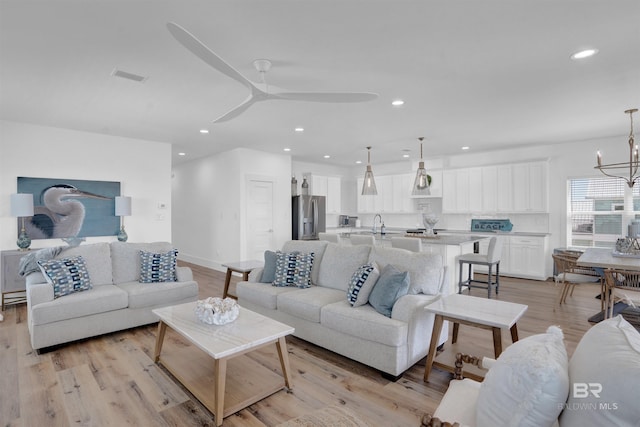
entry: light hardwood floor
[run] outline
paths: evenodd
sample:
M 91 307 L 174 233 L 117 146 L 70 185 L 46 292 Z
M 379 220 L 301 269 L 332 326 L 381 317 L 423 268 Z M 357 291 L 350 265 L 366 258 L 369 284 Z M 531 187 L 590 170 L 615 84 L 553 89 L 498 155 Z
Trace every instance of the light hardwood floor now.
M 26 319 L 26 305 L 11 306 L 4 312 L 5 320 L 0 325 L 0 426 L 42 426 L 101 425 L 170 426 L 214 426 L 213 416 L 163 369 L 152 361 L 157 325 L 150 325 L 69 344 L 49 353 L 38 355 L 30 347 Z M 419 426 L 422 414 L 434 411 L 448 385 L 450 374 L 434 368 L 428 384 L 423 381 L 424 359 L 410 369 L 395 383 L 382 378 L 379 372 L 294 337 L 287 337 L 288 348 L 293 375 L 294 389 L 288 392 L 283 390 L 225 419 L 222 426 L 273 426 L 313 410 L 332 405 L 345 405 L 375 426 Z M 564 331 L 566 345 L 570 356 L 585 331 L 589 329 L 588 317 L 600 310 L 600 302 L 593 297 L 599 292 L 599 285 L 580 286 L 562 307 L 557 305 L 558 290 L 552 282 L 530 281 L 503 277 L 498 299 L 527 304 L 529 309 L 518 324 L 520 338 L 545 331 L 549 325 L 559 325 Z M 222 295 L 224 273 L 182 262 L 191 267 L 200 287 L 200 298 Z M 461 326 L 459 340 L 474 354 L 491 354 L 492 340 L 490 331 Z M 276 351 L 274 347 L 250 353 L 251 358 L 280 373 Z M 177 345 L 188 345 L 175 335 L 168 335 L 166 339 Z M 505 345 L 510 344 L 510 336 L 505 332 L 502 337 Z M 475 289 L 471 295 L 484 296 L 484 291 Z

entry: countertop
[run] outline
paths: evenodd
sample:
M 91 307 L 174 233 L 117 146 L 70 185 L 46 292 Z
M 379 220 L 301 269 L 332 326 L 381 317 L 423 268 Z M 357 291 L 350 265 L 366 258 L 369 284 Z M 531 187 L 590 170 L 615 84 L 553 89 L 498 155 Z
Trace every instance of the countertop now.
M 491 237 L 496 235 L 517 236 L 546 237 L 550 235 L 550 233 L 538 232 L 528 232 L 524 231 L 508 232 L 478 231 L 447 229 L 436 229 L 438 235 L 468 235 L 481 236 L 481 238 Z M 365 234 L 370 233 L 371 227 L 362 227 L 358 228 L 352 227 L 329 227 L 326 231 L 340 234 L 347 233 Z M 390 235 L 401 236 L 406 232 L 407 228 L 393 227 L 386 227 L 387 235 L 390 239 Z M 378 231 L 377 235 L 379 238 L 379 231 L 380 227 L 378 225 L 377 229 Z
M 447 245 L 453 245 L 458 246 L 467 243 L 471 243 L 489 238 L 491 233 L 472 233 L 470 232 L 457 234 L 453 235 L 444 233 L 442 234 L 438 234 L 432 237 L 412 236 L 406 236 L 406 229 L 401 230 L 397 229 L 387 230 L 386 234 L 381 235 L 378 227 L 378 231 L 373 237 L 378 241 L 390 241 L 392 237 L 405 237 L 418 238 L 422 240 L 422 244 Z M 372 235 L 371 231 L 365 228 L 347 230 L 338 228 L 337 230 L 332 230 L 328 232 L 336 232 L 343 238 L 349 238 L 349 236 L 353 234 L 360 235 Z

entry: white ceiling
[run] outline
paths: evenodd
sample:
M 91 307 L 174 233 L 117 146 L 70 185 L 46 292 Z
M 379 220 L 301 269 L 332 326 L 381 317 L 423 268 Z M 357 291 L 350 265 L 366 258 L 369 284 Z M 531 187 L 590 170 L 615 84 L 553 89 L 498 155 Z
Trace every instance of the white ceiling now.
M 392 0 L 209 0 L 205 1 L 79 0 L 0 0 L 0 119 L 173 143 L 174 164 L 240 146 L 277 153 L 289 146 L 294 160 L 352 166 L 357 159 L 366 161 L 366 145 L 372 145 L 372 163 L 399 161 L 402 149 L 410 149 L 415 159 L 419 151 L 416 137 L 425 136 L 425 156 L 460 154 L 460 147 L 467 144 L 475 152 L 518 146 L 620 136 L 622 144 L 630 126 L 624 110 L 640 106 L 640 1 L 636 0 L 470 0 L 466 1 Z M 286 101 L 260 102 L 230 122 L 211 124 L 213 120 L 243 101 L 249 93 L 245 87 L 208 66 L 176 41 L 165 27 L 168 21 L 179 23 L 245 76 L 257 82 L 259 77 L 251 63 L 258 58 L 269 58 L 274 64 L 267 77 L 270 84 L 297 91 L 368 91 L 380 94 L 376 101 L 354 104 L 329 104 Z M 114 68 L 149 77 L 143 84 L 110 76 Z M 600 54 L 581 62 L 571 60 L 569 55 L 585 47 L 596 47 Z M 390 102 L 397 97 L 406 100 L 402 108 L 393 108 Z M 297 125 L 306 128 L 302 135 L 292 131 Z M 211 130 L 207 136 L 198 133 L 203 127 Z M 188 154 L 178 159 L 178 151 Z

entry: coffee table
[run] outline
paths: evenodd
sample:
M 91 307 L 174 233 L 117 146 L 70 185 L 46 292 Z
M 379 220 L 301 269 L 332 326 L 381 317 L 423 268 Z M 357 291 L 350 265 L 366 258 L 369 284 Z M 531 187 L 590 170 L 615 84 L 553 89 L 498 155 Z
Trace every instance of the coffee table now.
M 151 310 L 160 318 L 154 356 L 154 361 L 161 364 L 202 403 L 215 415 L 216 426 L 220 426 L 224 418 L 284 388 L 293 388 L 285 337 L 294 332 L 294 328 L 247 309 L 240 307 L 240 315 L 234 322 L 224 325 L 208 325 L 198 320 L 195 314 L 196 301 Z M 275 343 L 283 376 L 281 376 L 250 358 L 244 354 Z M 167 327 L 179 334 L 197 347 L 180 345 L 167 345 L 161 356 Z
M 425 368 L 424 380 L 427 381 L 433 365 L 453 373 L 455 368 L 451 362 L 455 357 L 457 337 L 460 324 L 491 330 L 493 334 L 494 355 L 495 359 L 502 353 L 502 342 L 501 333 L 502 329 L 509 329 L 511 334 L 512 342 L 518 341 L 517 322 L 528 309 L 527 305 L 519 304 L 497 300 L 477 297 L 460 294 L 451 294 L 436 301 L 425 307 L 426 310 L 435 314 L 433 330 Z M 438 356 L 442 361 L 435 361 L 437 343 L 445 320 L 453 321 L 452 345 L 442 354 Z M 475 372 L 471 366 L 463 375 L 481 382 L 483 378 L 481 371 Z

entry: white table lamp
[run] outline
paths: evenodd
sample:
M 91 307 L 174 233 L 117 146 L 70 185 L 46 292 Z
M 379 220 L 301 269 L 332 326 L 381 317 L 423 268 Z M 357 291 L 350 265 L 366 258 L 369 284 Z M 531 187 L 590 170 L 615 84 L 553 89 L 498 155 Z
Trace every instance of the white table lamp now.
M 33 194 L 19 194 L 12 194 L 10 200 L 10 212 L 11 216 L 18 217 L 21 219 L 21 228 L 16 244 L 23 251 L 29 250 L 31 240 L 26 232 L 24 220 L 25 217 L 32 217 L 34 214 Z
M 115 196 L 115 215 L 121 217 L 121 225 L 119 233 L 117 235 L 118 241 L 126 242 L 128 238 L 127 234 L 124 227 L 124 216 L 131 216 L 131 197 L 125 196 Z

